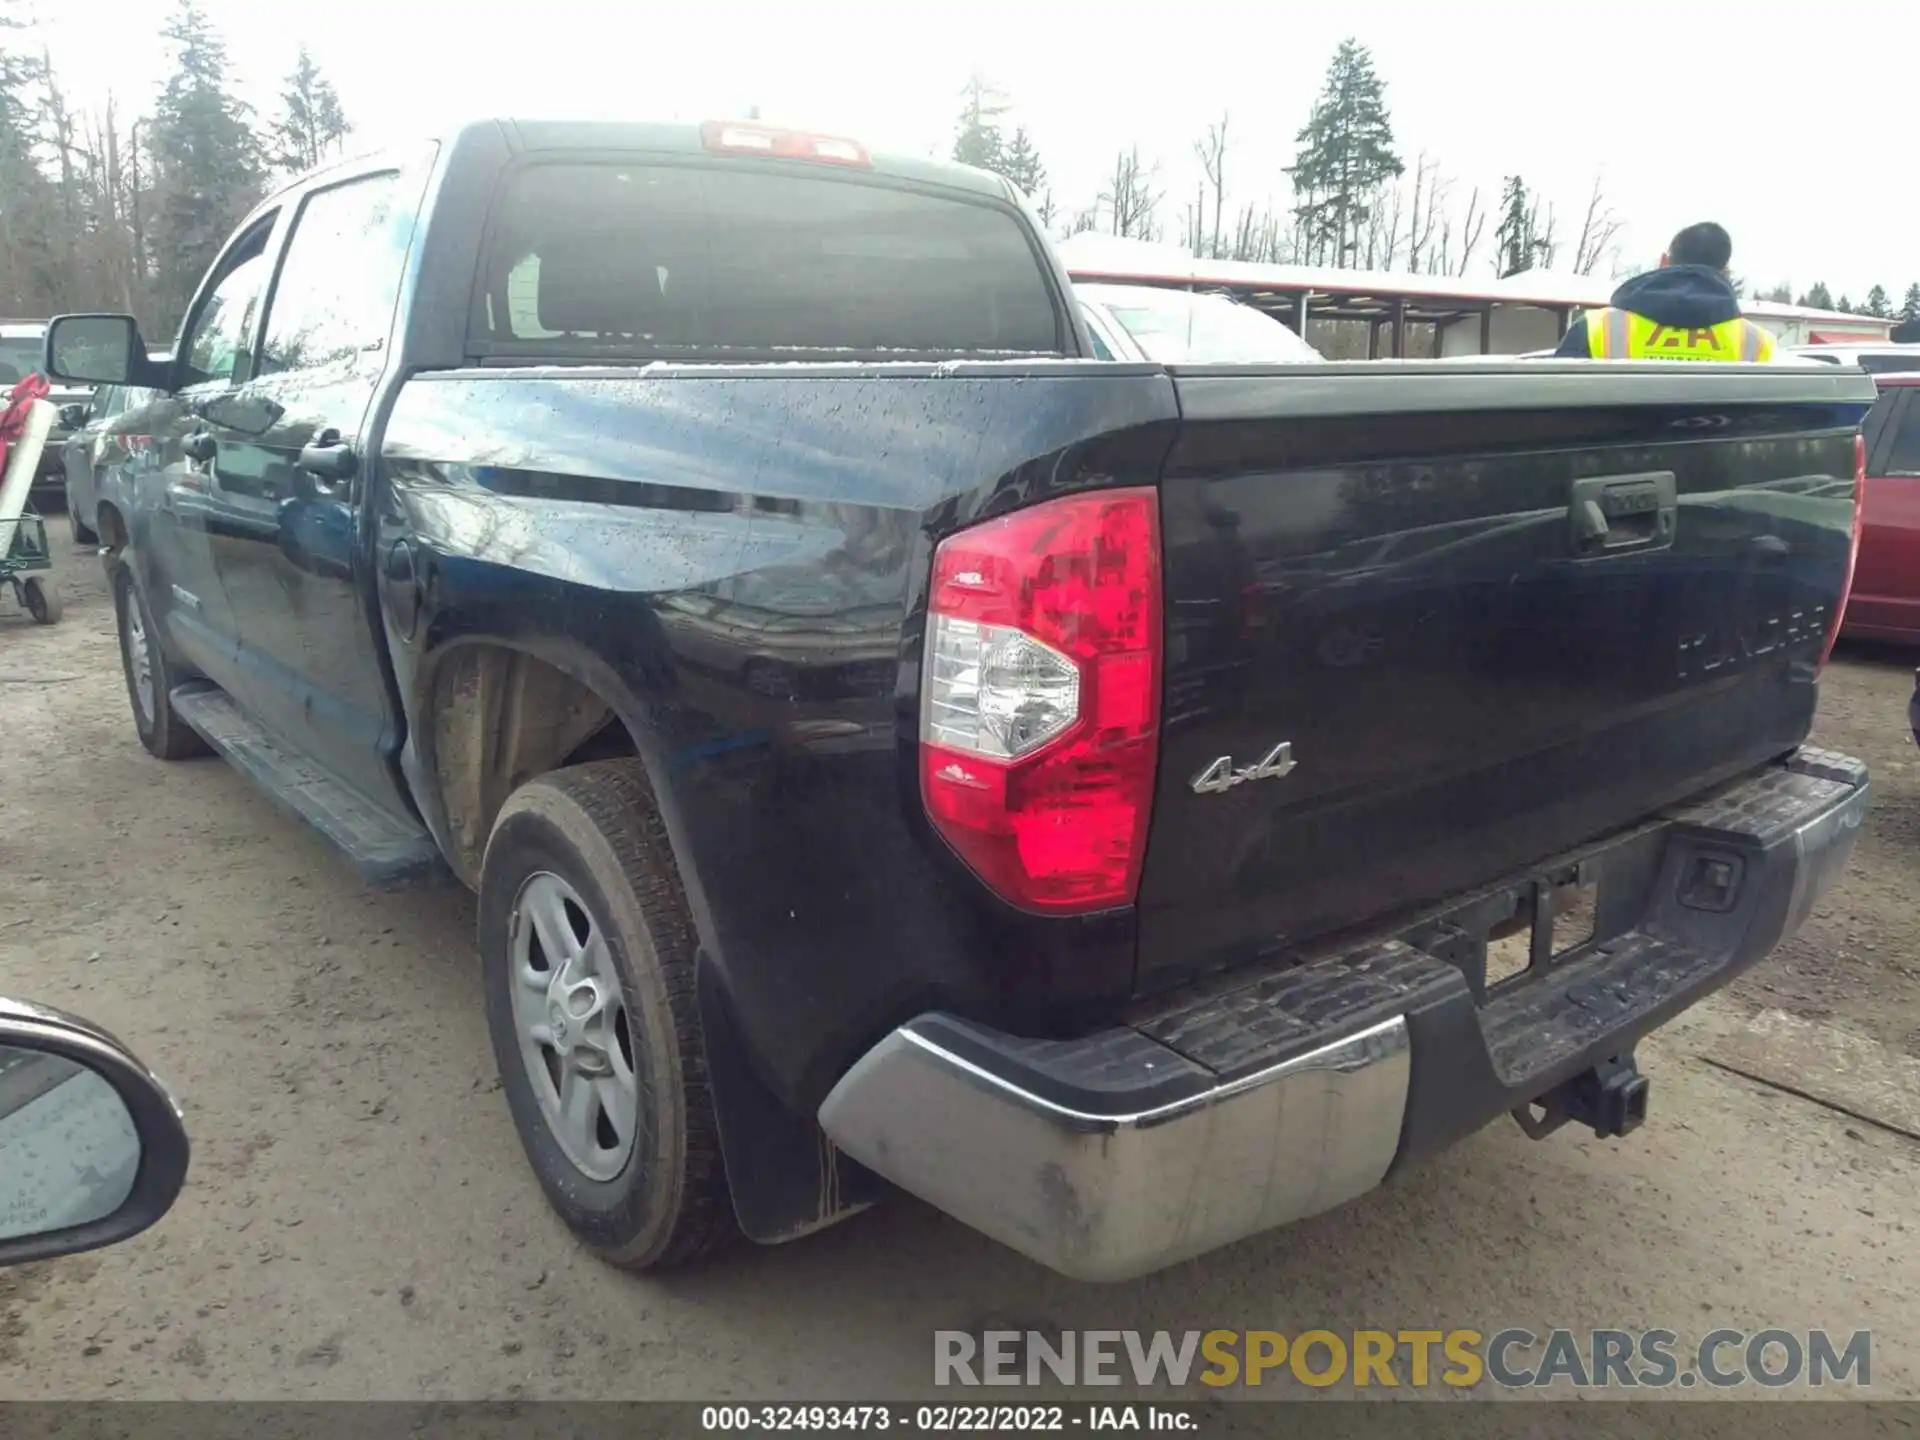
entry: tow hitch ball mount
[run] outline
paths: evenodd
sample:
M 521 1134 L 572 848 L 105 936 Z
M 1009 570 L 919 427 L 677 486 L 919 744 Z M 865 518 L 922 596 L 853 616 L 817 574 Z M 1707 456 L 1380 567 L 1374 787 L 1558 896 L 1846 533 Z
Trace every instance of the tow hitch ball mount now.
M 1650 1081 L 1638 1071 L 1633 1051 L 1626 1051 L 1572 1077 L 1528 1105 L 1521 1106 L 1511 1113 L 1529 1138 L 1542 1139 L 1570 1121 L 1587 1126 L 1601 1139 L 1622 1137 L 1637 1129 L 1647 1116 Z

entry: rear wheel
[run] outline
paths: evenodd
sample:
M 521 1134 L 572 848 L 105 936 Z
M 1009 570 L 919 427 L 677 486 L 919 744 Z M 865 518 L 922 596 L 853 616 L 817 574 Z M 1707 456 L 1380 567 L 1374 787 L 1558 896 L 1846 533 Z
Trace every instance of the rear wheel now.
M 736 1231 L 699 1038 L 694 986 L 695 939 L 678 872 L 643 769 L 637 761 L 619 760 L 572 766 L 529 781 L 505 801 L 488 842 L 480 882 L 479 937 L 489 1025 L 504 1090 L 526 1153 L 551 1205 L 580 1239 L 610 1263 L 638 1270 L 689 1263 L 721 1246 Z
M 130 570 L 119 566 L 115 577 L 116 609 L 123 669 L 139 738 L 144 747 L 156 757 L 169 760 L 185 759 L 209 753 L 206 743 L 178 715 L 171 702 L 174 676 L 154 632 L 151 616 Z
M 21 582 L 22 596 L 25 607 L 33 620 L 38 624 L 49 625 L 57 622 L 63 614 L 63 602 L 59 591 L 52 581 L 39 577 L 29 577 Z

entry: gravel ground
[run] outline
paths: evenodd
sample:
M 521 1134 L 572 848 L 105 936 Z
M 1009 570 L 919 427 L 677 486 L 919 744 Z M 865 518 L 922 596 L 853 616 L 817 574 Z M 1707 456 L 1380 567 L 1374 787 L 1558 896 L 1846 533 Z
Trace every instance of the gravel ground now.
M 41 630 L 0 600 L 0 992 L 72 1008 L 114 1029 L 177 1088 L 196 1147 L 186 1191 L 166 1222 L 125 1247 L 0 1274 L 0 1398 L 911 1398 L 929 1391 L 933 1330 L 998 1322 L 1053 1328 L 1669 1327 L 1690 1338 L 1716 1327 L 1874 1329 L 1874 1392 L 1920 1397 L 1915 1142 L 1706 1065 L 1698 1051 L 1757 1007 L 1776 1005 L 1920 1054 L 1920 959 L 1911 884 L 1920 855 L 1920 772 L 1903 724 L 1911 664 L 1896 655 L 1846 652 L 1831 671 L 1818 739 L 1872 761 L 1878 800 L 1848 879 L 1801 936 L 1734 990 L 1680 1020 L 1641 1050 L 1655 1087 L 1651 1123 L 1624 1143 L 1563 1133 L 1537 1144 L 1505 1122 L 1342 1210 L 1129 1285 L 1086 1288 L 1055 1276 L 907 1199 L 790 1247 L 740 1250 L 700 1273 L 650 1280 L 608 1270 L 580 1251 L 546 1210 L 496 1090 L 464 893 L 379 896 L 217 760 L 165 766 L 135 741 L 97 561 L 63 555 L 66 620 Z

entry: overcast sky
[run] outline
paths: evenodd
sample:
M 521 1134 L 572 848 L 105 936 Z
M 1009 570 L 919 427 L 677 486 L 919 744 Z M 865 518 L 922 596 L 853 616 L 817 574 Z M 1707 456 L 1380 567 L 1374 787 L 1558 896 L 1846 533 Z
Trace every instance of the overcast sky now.
M 978 68 L 1004 91 L 1037 142 L 1063 211 L 1090 203 L 1117 149 L 1137 141 L 1158 171 L 1173 229 L 1198 177 L 1191 144 L 1223 110 L 1230 111 L 1229 205 L 1286 193 L 1283 169 L 1336 44 L 1350 34 L 1373 49 L 1404 158 L 1428 151 L 1452 177 L 1457 199 L 1518 172 L 1557 202 L 1563 234 L 1576 226 L 1595 174 L 1624 219 L 1623 260 L 1653 263 L 1667 234 L 1694 219 L 1717 218 L 1734 234 L 1734 269 L 1758 286 L 1821 281 L 1859 301 L 1876 281 L 1898 299 L 1920 275 L 1920 193 L 1911 166 L 1912 57 L 1920 52 L 1920 0 L 1837 0 L 1776 10 L 1712 0 L 1496 3 L 1358 0 L 1316 8 L 1230 0 L 844 0 L 546 1 L 525 5 L 449 0 L 203 0 L 227 39 L 244 95 L 268 109 L 303 40 L 335 83 L 364 144 L 431 131 L 475 114 L 696 119 L 746 115 L 852 135 L 878 148 L 924 153 L 949 147 L 963 83 Z M 144 108 L 164 78 L 160 0 L 38 0 L 39 36 L 71 90 L 96 104 L 109 91 Z

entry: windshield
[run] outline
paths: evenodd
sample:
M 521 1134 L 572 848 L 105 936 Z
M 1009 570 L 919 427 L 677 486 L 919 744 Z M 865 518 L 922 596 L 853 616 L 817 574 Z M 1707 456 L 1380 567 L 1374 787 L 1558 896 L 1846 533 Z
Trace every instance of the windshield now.
M 29 374 L 40 370 L 42 343 L 39 337 L 0 337 L 0 383 L 10 386 Z
M 1161 363 L 1318 363 L 1323 357 L 1283 323 L 1262 312 L 1219 295 L 1145 288 L 1116 292 L 1117 287 L 1097 297 L 1153 361 Z

